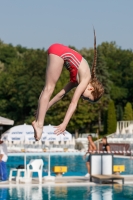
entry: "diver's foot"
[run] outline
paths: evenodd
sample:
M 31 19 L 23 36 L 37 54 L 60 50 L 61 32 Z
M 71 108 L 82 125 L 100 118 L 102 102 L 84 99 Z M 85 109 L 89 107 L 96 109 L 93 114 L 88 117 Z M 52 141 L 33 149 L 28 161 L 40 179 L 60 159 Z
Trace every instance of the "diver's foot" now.
M 41 138 L 43 130 L 43 126 L 39 126 L 37 122 L 35 121 L 33 121 L 32 124 L 34 131 L 34 136 L 36 141 L 39 141 Z

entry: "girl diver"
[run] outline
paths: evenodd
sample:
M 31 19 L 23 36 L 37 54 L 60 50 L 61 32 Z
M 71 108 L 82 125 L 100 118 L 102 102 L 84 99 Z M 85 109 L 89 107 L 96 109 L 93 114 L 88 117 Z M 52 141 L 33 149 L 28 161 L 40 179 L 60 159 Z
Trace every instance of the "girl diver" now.
M 60 125 L 56 126 L 55 134 L 60 134 L 64 132 L 68 123 L 77 107 L 78 101 L 80 97 L 85 98 L 83 99 L 88 100 L 91 102 L 95 102 L 99 100 L 103 94 L 104 93 L 104 89 L 101 83 L 97 80 L 96 75 L 96 67 L 97 55 L 96 42 L 95 29 L 94 32 L 94 57 L 93 64 L 91 72 L 89 66 L 87 62 L 79 53 L 72 49 L 68 47 L 61 44 L 54 44 L 49 47 L 48 52 L 48 59 L 46 73 L 45 84 L 44 88 L 41 93 L 39 100 L 37 112 L 35 121 L 31 122 L 34 129 L 35 135 L 35 139 L 36 141 L 40 140 L 42 134 L 44 121 L 47 110 L 54 104 L 60 100 L 61 100 L 63 96 L 69 92 L 72 89 L 76 87 L 76 89 L 72 98 L 72 99 L 65 116 L 64 119 Z M 63 67 L 64 66 L 69 70 L 70 74 L 70 82 L 57 94 L 50 100 L 50 98 L 53 92 L 57 82 L 61 74 Z

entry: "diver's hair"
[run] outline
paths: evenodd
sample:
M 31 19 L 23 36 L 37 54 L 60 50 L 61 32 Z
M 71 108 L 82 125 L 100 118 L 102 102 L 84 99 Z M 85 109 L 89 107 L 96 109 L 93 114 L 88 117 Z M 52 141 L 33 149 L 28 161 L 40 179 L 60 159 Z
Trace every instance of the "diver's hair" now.
M 102 84 L 97 78 L 94 78 L 90 80 L 90 83 L 94 89 L 91 93 L 92 94 L 94 98 L 93 102 L 97 102 L 101 97 L 104 93 L 104 88 Z
M 95 78 L 96 78 L 96 70 L 97 58 L 97 54 L 96 41 L 95 29 L 93 27 L 94 35 L 94 55 L 92 67 L 91 71 L 91 75 L 92 79 Z
M 92 67 L 91 72 L 91 78 L 90 82 L 93 87 L 94 87 L 94 91 L 92 91 L 92 96 L 93 94 L 94 100 L 91 102 L 95 102 L 99 100 L 103 94 L 104 93 L 104 89 L 103 86 L 99 80 L 97 79 L 96 74 L 97 57 L 96 39 L 95 30 L 93 27 L 94 35 L 94 55 Z

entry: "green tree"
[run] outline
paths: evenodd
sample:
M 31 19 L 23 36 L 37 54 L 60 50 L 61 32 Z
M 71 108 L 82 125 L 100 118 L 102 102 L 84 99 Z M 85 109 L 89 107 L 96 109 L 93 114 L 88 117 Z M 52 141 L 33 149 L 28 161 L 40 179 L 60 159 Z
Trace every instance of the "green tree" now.
M 110 79 L 110 76 L 108 66 L 105 58 L 100 47 L 99 45 L 97 48 L 97 62 L 96 73 L 98 80 L 103 84 L 105 91 L 106 96 L 107 94 L 109 95 L 110 93 L 112 82 Z
M 112 81 L 111 94 L 110 92 L 111 98 L 115 101 L 115 105 L 121 104 L 123 107 L 127 101 L 131 102 L 133 98 L 133 88 L 132 90 L 133 81 L 132 77 L 133 71 L 133 52 L 130 48 L 130 50 L 124 50 L 117 46 L 115 42 L 107 43 L 109 42 L 103 42 L 100 46 L 100 48 L 107 64 L 109 73 L 110 75 L 110 80 Z
M 96 105 L 97 109 L 98 117 L 97 115 L 98 119 L 98 129 L 99 135 L 102 131 L 102 120 L 103 116 L 102 112 L 103 113 L 107 110 L 107 106 L 110 99 L 110 95 L 111 85 L 110 76 L 107 64 L 103 54 L 99 45 L 97 48 L 97 55 L 98 53 L 97 60 L 97 68 L 96 72 L 98 80 L 103 84 L 104 88 L 104 95 L 99 101 Z
M 39 95 L 44 85 L 45 70 L 46 53 L 44 50 L 28 50 L 23 56 L 23 57 L 14 58 L 10 65 L 7 68 L 6 66 L 4 71 L 2 71 L 0 78 L 0 114 L 6 117 L 7 117 L 11 118 L 15 120 L 15 124 L 18 124 L 26 122 L 31 123 L 33 116 L 34 111 L 37 107 L 37 103 Z
M 14 58 L 18 57 L 16 49 L 10 44 L 11 45 L 2 45 L 0 48 L 0 60 L 3 64 L 4 62 L 6 66 L 10 66 L 9 65 L 14 59 Z
M 124 108 L 124 111 L 123 120 L 128 121 L 133 120 L 133 113 L 132 106 L 130 102 L 128 102 Z
M 117 121 L 121 121 L 123 118 L 123 109 L 121 105 L 117 105 L 117 110 L 116 108 L 117 116 Z
M 117 122 L 116 117 L 116 113 L 114 103 L 112 99 L 109 103 L 108 107 L 107 116 L 107 134 L 111 134 L 115 132 L 116 130 L 116 126 Z
M 108 113 L 107 109 L 104 113 L 103 117 L 104 123 L 104 129 L 103 134 L 106 135 L 107 133 L 107 117 Z

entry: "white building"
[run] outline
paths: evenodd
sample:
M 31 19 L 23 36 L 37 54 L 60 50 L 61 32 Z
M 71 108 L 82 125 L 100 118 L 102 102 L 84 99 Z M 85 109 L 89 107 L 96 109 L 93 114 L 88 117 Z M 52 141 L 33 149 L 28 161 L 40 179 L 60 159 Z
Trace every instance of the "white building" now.
M 133 134 L 133 121 L 118 121 L 117 124 L 116 134 Z

